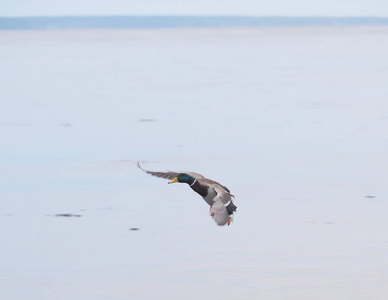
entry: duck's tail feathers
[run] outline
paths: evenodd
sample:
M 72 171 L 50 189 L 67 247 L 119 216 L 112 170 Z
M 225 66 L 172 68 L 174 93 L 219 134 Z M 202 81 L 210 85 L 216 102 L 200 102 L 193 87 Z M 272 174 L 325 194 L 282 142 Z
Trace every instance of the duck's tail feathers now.
M 237 209 L 237 207 L 231 200 L 227 206 L 226 205 L 227 212 L 228 210 L 229 215 L 233 215 L 233 214 Z

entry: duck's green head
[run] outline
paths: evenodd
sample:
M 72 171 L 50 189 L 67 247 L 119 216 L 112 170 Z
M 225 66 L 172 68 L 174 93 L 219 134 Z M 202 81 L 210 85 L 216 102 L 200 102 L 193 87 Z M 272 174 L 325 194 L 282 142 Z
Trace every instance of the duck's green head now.
M 169 183 L 173 183 L 177 182 L 190 184 L 190 185 L 194 183 L 195 179 L 195 178 L 185 173 L 181 173 L 176 176 L 178 177 L 176 177 L 169 182 Z

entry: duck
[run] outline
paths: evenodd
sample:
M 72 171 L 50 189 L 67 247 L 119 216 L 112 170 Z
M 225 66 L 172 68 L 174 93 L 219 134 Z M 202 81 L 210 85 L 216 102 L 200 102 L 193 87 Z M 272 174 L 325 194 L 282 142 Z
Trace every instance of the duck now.
M 227 187 L 213 180 L 206 178 L 202 175 L 194 172 L 187 172 L 183 171 L 179 172 L 169 171 L 164 172 L 160 171 L 153 171 L 145 170 L 137 161 L 137 167 L 150 175 L 171 180 L 167 183 L 171 184 L 176 182 L 188 184 L 190 188 L 202 197 L 206 203 L 210 206 L 209 210 L 209 214 L 219 226 L 230 225 L 233 221 L 234 212 L 236 212 L 237 208 L 233 201 L 235 197 Z

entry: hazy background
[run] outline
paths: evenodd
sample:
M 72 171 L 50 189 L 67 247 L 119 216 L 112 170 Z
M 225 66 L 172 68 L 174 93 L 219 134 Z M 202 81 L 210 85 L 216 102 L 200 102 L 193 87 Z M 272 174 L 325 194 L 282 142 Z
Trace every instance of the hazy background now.
M 387 188 L 388 168 L 388 26 L 320 26 L 251 28 L 162 28 L 79 30 L 0 30 L 0 298 L 9 300 L 74 299 L 183 299 L 344 300 L 388 300 L 388 192 Z M 0 5 L 0 16 L 143 15 L 184 15 L 387 16 L 387 1 L 266 2 L 242 1 L 111 1 L 2 1 Z M 236 197 L 237 212 L 232 226 L 218 227 L 208 215 L 208 205 L 184 184 L 168 185 L 165 180 L 147 175 L 135 166 L 138 159 L 147 170 L 194 170 L 227 186 Z
M 284 0 L 266 1 L 244 0 L 172 0 L 168 1 L 148 0 L 137 1 L 119 0 L 106 1 L 102 0 L 71 0 L 67 1 L 53 0 L 16 0 L 12 1 L 0 0 L 0 16 L 61 16 L 84 15 L 236 15 L 259 16 L 377 16 L 388 17 L 388 2 L 384 0 L 334 0 L 318 1 L 298 0 L 290 1 Z

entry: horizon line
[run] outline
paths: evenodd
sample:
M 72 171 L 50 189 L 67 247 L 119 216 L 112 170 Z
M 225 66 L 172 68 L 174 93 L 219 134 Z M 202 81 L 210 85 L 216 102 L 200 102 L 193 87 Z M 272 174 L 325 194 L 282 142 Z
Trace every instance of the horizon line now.
M 290 15 L 262 15 L 258 16 L 254 15 L 232 15 L 194 14 L 186 14 L 182 15 L 174 14 L 121 14 L 93 15 L 89 15 L 81 14 L 79 15 L 42 15 L 20 16 L 4 16 L 0 15 L 0 18 L 45 18 L 78 17 L 86 18 L 89 17 L 180 17 L 199 17 L 216 18 L 220 17 L 237 18 L 381 18 L 388 18 L 388 16 L 383 16 L 367 15 L 363 16 L 355 15 L 341 15 L 337 16 L 323 15 L 298 15 L 294 16 Z
M 269 26 L 273 27 L 280 26 L 365 26 L 377 26 L 388 25 L 388 17 L 355 17 L 305 16 L 301 17 L 291 16 L 263 16 L 259 17 L 249 16 L 211 16 L 195 15 L 189 16 L 177 15 L 173 16 L 165 15 L 103 15 L 101 16 L 53 16 L 31 17 L 0 17 L 0 30 L 41 29 L 89 29 L 120 28 L 184 28 L 193 27 L 197 28 L 202 27 L 256 27 Z

